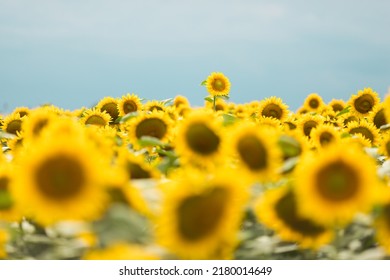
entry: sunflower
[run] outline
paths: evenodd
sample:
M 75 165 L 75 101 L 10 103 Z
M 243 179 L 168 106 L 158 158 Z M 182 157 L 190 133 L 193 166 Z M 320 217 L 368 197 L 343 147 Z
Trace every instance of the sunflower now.
M 170 118 L 164 113 L 156 110 L 150 113 L 143 113 L 132 119 L 126 127 L 127 131 L 128 130 L 131 143 L 137 147 L 138 143 L 137 142 L 144 136 L 156 138 L 164 142 L 169 140 L 171 135 L 172 122 Z
M 5 117 L 2 121 L 2 123 L 0 127 L 2 130 L 8 133 L 16 135 L 16 134 L 22 130 L 22 122 L 24 121 L 25 117 L 21 117 L 19 113 L 15 113 L 17 114 L 11 114 Z
M 346 106 L 346 104 L 344 100 L 338 99 L 332 99 L 328 104 L 328 105 L 333 111 L 333 112 L 337 113 L 343 110 Z
M 370 88 L 364 88 L 363 90 L 359 90 L 357 94 L 351 96 L 351 97 L 348 102 L 348 103 L 351 107 L 351 112 L 355 115 L 359 117 L 363 117 L 368 116 L 368 115 L 376 105 L 380 103 L 380 100 L 377 93 L 375 92 Z
M 0 228 L 0 259 L 5 259 L 7 257 L 7 253 L 5 249 L 5 246 L 8 241 L 9 237 L 9 235 L 7 231 L 1 227 Z
M 212 96 L 226 96 L 229 94 L 231 85 L 229 80 L 223 73 L 217 72 L 213 72 L 207 77 L 206 81 L 206 85 L 208 93 Z
M 116 243 L 105 248 L 99 249 L 94 249 L 87 252 L 86 253 L 83 258 L 85 260 L 159 260 L 160 256 L 147 247 L 144 247 L 138 244 Z
M 333 240 L 333 231 L 326 227 L 317 223 L 315 219 L 311 219 L 300 216 L 298 212 L 298 203 L 294 193 L 290 187 L 283 186 L 276 188 L 267 190 L 262 196 L 260 196 L 255 206 L 255 213 L 259 221 L 276 232 L 276 233 L 283 241 L 296 242 L 298 246 L 304 249 L 308 248 L 313 249 L 317 249 L 323 245 L 327 244 Z
M 256 123 L 261 127 L 266 127 L 280 131 L 283 129 L 283 125 L 282 124 L 279 120 L 275 118 L 259 116 L 260 117 L 256 118 Z
M 272 96 L 274 97 L 266 98 L 267 99 L 261 101 L 259 105 L 258 114 L 261 116 L 266 117 L 275 118 L 282 122 L 287 118 L 288 112 L 288 106 L 283 103 L 282 99 Z
M 286 120 L 282 123 L 284 128 L 284 130 L 291 131 L 296 129 L 297 127 L 297 118 L 293 115 L 289 115 L 291 116 L 288 116 Z
M 28 116 L 30 112 L 30 109 L 27 107 L 18 107 L 14 109 L 12 113 L 13 114 L 19 114 L 20 116 L 21 117 Z
M 187 162 L 195 162 L 199 164 L 208 164 L 213 162 L 221 157 L 223 151 L 222 147 L 223 143 L 222 131 L 217 122 L 215 116 L 210 111 L 198 110 L 193 112 L 184 120 L 180 123 L 177 131 L 177 135 L 175 143 L 176 152 L 181 156 L 181 159 Z
M 132 93 L 133 94 L 128 93 L 127 95 L 121 97 L 121 98 L 118 104 L 119 116 L 123 116 L 129 113 L 137 112 L 142 110 L 142 104 L 140 99 L 136 94 Z
M 296 112 L 297 115 L 300 116 L 298 115 L 303 115 L 309 113 L 310 111 L 307 107 L 303 106 L 299 108 L 298 108 Z
M 190 108 L 190 104 L 188 100 L 185 96 L 179 95 L 177 95 L 174 99 L 173 104 L 176 108 L 181 107 L 183 106 L 188 108 L 189 106 Z
M 165 112 L 167 107 L 164 102 L 155 100 L 151 100 L 153 101 L 147 101 L 143 107 L 145 112 L 149 112 L 158 111 Z
M 305 100 L 303 106 L 305 108 L 309 111 L 314 112 L 321 112 L 325 105 L 323 101 L 321 96 L 316 93 L 312 93 L 308 95 Z
M 309 154 L 301 160 L 296 168 L 296 187 L 295 189 L 300 215 L 304 216 L 325 224 L 335 223 L 340 224 L 349 223 L 357 212 L 370 210 L 377 197 L 378 183 L 375 162 L 360 149 L 353 145 L 339 144 L 334 145 L 329 145 L 316 155 Z
M 252 123 L 241 123 L 232 131 L 230 145 L 230 149 L 238 160 L 240 166 L 242 166 L 244 171 L 246 171 L 257 179 L 264 180 L 274 179 L 282 162 L 282 156 L 280 151 L 277 146 L 278 140 L 276 131 L 265 127 L 259 127 Z
M 161 187 L 164 191 L 162 210 L 157 221 L 156 234 L 158 243 L 164 246 L 172 253 L 183 259 L 202 259 L 227 258 L 219 254 L 222 249 L 228 251 L 226 246 L 234 246 L 243 213 L 243 209 L 248 196 L 247 189 L 238 176 L 234 174 L 232 170 L 220 170 L 211 176 L 195 169 L 188 169 L 180 172 L 168 182 Z
M 360 134 L 364 137 L 370 141 L 372 146 L 376 146 L 378 144 L 379 136 L 379 130 L 371 123 L 363 119 L 359 122 L 360 123 L 353 121 L 355 122 L 349 122 L 347 127 L 345 131 L 352 135 L 356 134 Z
M 29 140 L 32 139 L 37 138 L 40 134 L 40 133 L 48 124 L 49 123 L 57 119 L 59 117 L 51 111 L 44 108 L 37 108 L 39 109 L 32 110 L 28 116 L 25 119 L 22 125 L 22 129 L 24 134 L 24 138 Z
M 323 123 L 324 119 L 319 115 L 305 114 L 298 119 L 297 126 L 297 130 L 299 131 L 309 139 L 310 139 L 311 130 L 319 125 Z
M 390 254 L 390 204 L 389 199 L 387 199 L 388 201 L 383 205 L 382 206 L 378 216 L 375 219 L 374 223 L 374 227 L 376 231 L 376 235 L 375 235 L 377 242 L 378 240 L 379 245 L 383 247 L 387 254 Z
M 18 167 L 13 178 L 14 185 L 12 189 L 15 202 L 23 205 L 26 215 L 30 216 L 43 225 L 47 225 L 63 220 L 78 220 L 82 219 L 89 220 L 98 218 L 104 209 L 106 195 L 103 185 L 105 184 L 104 171 L 107 165 L 97 152 L 82 135 L 73 135 L 66 137 L 57 134 L 54 142 L 52 135 L 45 133 L 40 141 L 31 146 L 27 145 L 15 158 Z
M 82 117 L 80 118 L 80 122 L 85 125 L 89 125 L 104 126 L 108 125 L 111 121 L 111 117 L 108 113 L 104 112 L 102 112 L 98 109 L 94 108 L 95 109 L 88 109 L 84 111 Z
M 332 125 L 328 124 L 321 124 L 311 130 L 310 137 L 311 142 L 313 146 L 317 148 L 321 148 L 328 145 L 329 144 L 334 143 L 340 140 L 340 133 L 338 129 Z
M 368 119 L 374 124 L 376 128 L 380 129 L 380 127 L 387 124 L 388 122 L 386 118 L 385 112 L 384 105 L 383 103 L 379 103 L 379 104 L 375 106 L 369 114 Z
M 109 114 L 111 118 L 110 122 L 111 124 L 114 123 L 119 116 L 118 101 L 118 99 L 117 98 L 109 97 L 105 97 L 101 100 L 100 100 L 96 106 L 96 108 L 100 110 L 101 112 L 105 112 Z

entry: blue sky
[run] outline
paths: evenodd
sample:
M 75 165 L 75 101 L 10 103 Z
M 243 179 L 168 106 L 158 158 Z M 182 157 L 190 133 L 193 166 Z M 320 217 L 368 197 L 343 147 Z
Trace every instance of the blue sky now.
M 384 0 L 334 0 L 318 1 L 288 0 L 262 1 L 204 0 L 190 1 L 168 0 L 132 0 L 90 1 L 0 0 L 0 112 L 8 112 L 19 106 L 34 107 L 44 103 L 51 103 L 67 109 L 74 109 L 83 106 L 91 106 L 105 96 L 119 97 L 128 92 L 150 99 L 166 99 L 179 94 L 187 96 L 193 106 L 201 106 L 207 93 L 200 83 L 213 71 L 225 73 L 232 82 L 231 101 L 242 103 L 274 96 L 280 97 L 294 110 L 298 108 L 309 93 L 318 92 L 327 102 L 336 97 L 346 100 L 360 89 L 371 87 L 383 97 L 390 87 L 390 1 Z

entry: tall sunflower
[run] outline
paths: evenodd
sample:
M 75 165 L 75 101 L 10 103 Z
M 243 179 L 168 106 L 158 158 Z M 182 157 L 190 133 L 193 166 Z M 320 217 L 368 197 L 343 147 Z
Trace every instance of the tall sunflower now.
M 299 214 L 325 224 L 336 223 L 341 224 L 348 223 L 354 216 L 357 212 L 370 210 L 377 197 L 378 186 L 378 182 L 375 163 L 372 158 L 362 152 L 362 150 L 352 145 L 338 144 L 330 145 L 322 150 L 316 156 L 309 154 L 301 160 L 296 168 L 296 186 L 295 190 L 299 207 Z
M 255 207 L 255 212 L 260 222 L 276 232 L 277 235 L 284 241 L 296 242 L 300 248 L 306 248 L 317 249 L 320 247 L 330 242 L 333 238 L 333 230 L 317 223 L 315 219 L 311 219 L 303 217 L 298 213 L 298 203 L 294 193 L 291 188 L 287 186 L 267 190 L 257 201 Z
M 189 169 L 182 172 L 162 187 L 164 194 L 162 210 L 158 218 L 156 232 L 158 243 L 164 246 L 172 253 L 183 259 L 203 259 L 224 258 L 232 256 L 220 256 L 221 250 L 228 251 L 226 246 L 234 246 L 241 220 L 243 216 L 243 210 L 247 197 L 247 187 L 242 185 L 242 181 L 230 170 L 221 170 L 211 175 L 193 169 Z
M 275 118 L 282 122 L 287 118 L 288 114 L 288 106 L 283 103 L 282 99 L 281 99 L 274 96 L 273 97 L 267 98 L 266 99 L 261 101 L 259 105 L 258 114 L 261 116 L 266 117 Z
M 213 72 L 208 76 L 206 80 L 206 84 L 207 90 L 211 96 L 226 96 L 229 94 L 231 86 L 229 79 L 222 73 L 218 72 Z
M 104 171 L 107 165 L 99 155 L 98 151 L 92 148 L 84 137 L 80 135 L 68 135 L 66 137 L 56 134 L 56 141 L 53 141 L 53 135 L 45 134 L 52 137 L 41 137 L 40 141 L 31 146 L 27 145 L 15 158 L 18 167 L 13 178 L 14 185 L 12 189 L 15 202 L 23 206 L 25 214 L 43 225 L 47 225 L 63 220 L 89 220 L 98 218 L 104 209 L 106 194 L 103 186 L 105 182 Z
M 364 88 L 363 90 L 359 90 L 357 94 L 351 96 L 348 102 L 348 103 L 351 107 L 351 112 L 357 116 L 359 117 L 363 117 L 368 116 L 368 115 L 376 105 L 380 103 L 380 100 L 378 94 L 370 88 Z

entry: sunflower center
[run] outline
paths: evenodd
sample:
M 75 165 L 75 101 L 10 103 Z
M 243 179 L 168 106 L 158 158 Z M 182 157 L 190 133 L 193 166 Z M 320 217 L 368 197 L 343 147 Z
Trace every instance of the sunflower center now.
M 272 117 L 280 120 L 283 114 L 283 111 L 281 107 L 276 104 L 269 104 L 263 109 L 262 114 L 262 116 L 268 117 Z
M 155 105 L 154 105 L 150 107 L 149 110 L 149 111 L 153 112 L 151 111 L 164 111 L 164 110 L 161 106 Z
M 187 198 L 182 201 L 177 209 L 178 217 L 178 229 L 182 237 L 187 240 L 194 242 L 206 237 L 211 234 L 217 229 L 219 228 L 219 225 L 223 220 L 229 194 L 224 188 L 216 187 L 210 191 L 201 195 L 195 195 Z
M 297 212 L 297 203 L 293 192 L 289 191 L 289 192 L 279 199 L 275 206 L 275 210 L 278 217 L 289 227 L 295 231 L 307 236 L 317 236 L 325 231 L 325 229 L 311 220 L 300 217 Z
M 317 126 L 317 122 L 312 120 L 310 120 L 305 122 L 303 128 L 304 134 L 308 137 L 310 137 L 310 134 L 311 130 Z
M 12 198 L 8 190 L 9 182 L 9 178 L 5 177 L 1 177 L 0 180 L 0 211 L 3 210 L 7 210 L 11 208 L 13 204 Z
M 309 106 L 314 109 L 317 109 L 318 108 L 320 104 L 318 100 L 316 99 L 311 99 L 309 102 Z
M 151 174 L 140 166 L 139 164 L 131 162 L 129 162 L 127 164 L 127 168 L 128 174 L 129 174 L 131 179 L 146 179 L 151 178 Z
M 355 116 L 350 116 L 344 120 L 344 125 L 349 125 L 347 124 L 353 121 L 358 121 L 359 119 Z
M 374 135 L 373 134 L 368 128 L 364 127 L 357 127 L 349 130 L 349 133 L 352 134 L 360 134 L 362 135 L 373 143 L 374 139 Z
M 145 119 L 143 120 L 137 125 L 136 130 L 136 136 L 139 140 L 142 136 L 149 136 L 161 139 L 164 137 L 167 132 L 167 126 L 164 121 L 158 118 L 148 118 L 150 119 Z
M 135 102 L 131 100 L 126 101 L 123 105 L 123 110 L 125 114 L 127 114 L 132 112 L 136 112 L 138 109 L 138 108 Z
M 238 141 L 237 149 L 242 160 L 251 170 L 261 170 L 266 168 L 268 164 L 268 154 L 266 149 L 262 142 L 256 137 L 252 135 L 248 135 Z
M 375 101 L 373 97 L 369 94 L 363 94 L 363 95 L 356 99 L 354 103 L 354 105 L 357 111 L 364 114 L 368 112 L 373 108 Z
M 292 122 L 288 122 L 290 121 L 284 123 L 287 124 L 289 128 L 289 130 L 293 130 L 296 129 L 296 125 Z
M 22 121 L 18 119 L 10 121 L 6 128 L 6 132 L 16 135 L 18 131 L 19 133 L 21 129 L 21 127 Z
M 332 201 L 340 201 L 347 200 L 355 195 L 358 191 L 359 182 L 358 179 L 358 175 L 355 170 L 345 163 L 341 161 L 336 161 L 326 166 L 319 171 L 317 175 L 316 182 L 318 189 L 319 193 L 327 200 Z
M 332 107 L 333 111 L 336 112 L 342 111 L 344 108 L 341 104 L 336 104 L 338 103 L 332 105 Z
M 224 81 L 219 79 L 215 79 L 212 84 L 212 88 L 216 91 L 221 91 L 225 90 L 226 86 Z
M 119 113 L 117 105 L 115 102 L 111 102 L 102 106 L 101 109 L 102 112 L 105 111 L 111 116 L 111 119 L 110 123 L 116 122 L 114 121 L 119 117 Z
M 89 117 L 88 118 L 85 123 L 87 125 L 92 125 L 103 126 L 107 125 L 107 123 L 104 119 L 103 117 L 96 115 L 92 115 Z
M 324 132 L 320 135 L 319 139 L 321 146 L 323 146 L 333 141 L 334 139 L 334 138 L 333 134 L 332 134 L 328 132 Z
M 39 120 L 34 126 L 33 129 L 33 134 L 36 136 L 38 136 L 41 131 L 48 123 L 49 122 L 48 119 L 43 119 Z
M 206 125 L 202 123 L 195 123 L 187 128 L 185 137 L 188 144 L 191 149 L 197 153 L 203 155 L 209 155 L 217 151 L 220 143 L 220 139 L 216 133 Z
M 379 129 L 382 126 L 388 123 L 387 122 L 384 112 L 384 109 L 380 109 L 376 114 L 374 117 L 373 122 L 375 126 Z
M 43 195 L 53 200 L 65 200 L 70 199 L 75 196 L 80 192 L 81 192 L 86 180 L 85 175 L 85 171 L 82 165 L 75 159 L 66 155 L 59 154 L 45 160 L 36 170 L 35 179 L 37 187 Z

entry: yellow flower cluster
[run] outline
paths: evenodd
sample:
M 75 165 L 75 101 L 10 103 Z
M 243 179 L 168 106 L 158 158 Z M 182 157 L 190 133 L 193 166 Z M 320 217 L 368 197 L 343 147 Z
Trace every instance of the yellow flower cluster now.
M 206 101 L 205 106 L 196 108 L 191 106 L 186 97 L 177 95 L 173 100 L 157 101 L 144 101 L 135 94 L 127 94 L 119 98 L 107 97 L 99 101 L 95 107 L 69 111 L 53 106 L 31 108 L 21 107 L 2 117 L 0 129 L 3 152 L 0 158 L 0 225 L 6 225 L 0 232 L 0 258 L 6 258 L 5 244 L 12 244 L 13 240 L 6 230 L 12 224 L 29 222 L 49 233 L 61 223 L 84 223 L 84 229 L 71 236 L 86 246 L 78 257 L 86 259 L 172 259 L 236 259 L 236 251 L 245 241 L 249 215 L 254 214 L 251 223 L 264 228 L 264 232 L 304 249 L 318 250 L 323 246 L 333 242 L 337 231 L 353 223 L 358 215 L 370 216 L 370 226 L 376 230 L 376 241 L 390 254 L 390 204 L 388 159 L 390 155 L 390 134 L 387 125 L 390 114 L 390 100 L 380 101 L 378 94 L 369 88 L 363 89 L 346 101 L 335 99 L 326 104 L 320 95 L 314 93 L 307 96 L 298 112 L 290 111 L 280 98 L 272 97 L 243 104 L 227 102 L 231 84 L 222 73 L 212 73 L 205 82 L 206 89 L 213 98 Z M 102 239 L 92 225 L 106 219 L 111 208 L 119 205 L 136 213 L 150 224 L 147 230 L 151 238 L 146 242 L 138 240 L 131 242 L 122 238 Z M 132 228 L 123 228 L 121 235 L 132 232 Z M 262 232 L 251 232 L 261 238 Z M 104 231 L 114 230 L 108 225 Z

